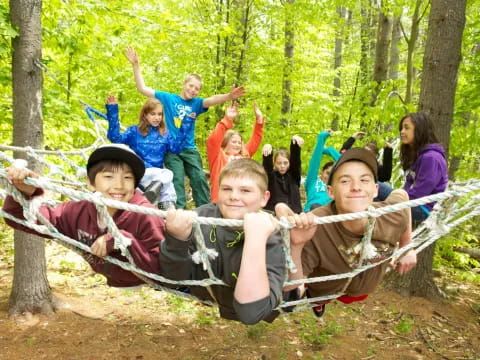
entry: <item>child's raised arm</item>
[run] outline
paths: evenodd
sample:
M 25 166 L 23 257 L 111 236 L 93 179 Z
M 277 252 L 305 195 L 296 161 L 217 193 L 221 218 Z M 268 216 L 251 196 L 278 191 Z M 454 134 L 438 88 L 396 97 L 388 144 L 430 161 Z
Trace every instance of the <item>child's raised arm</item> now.
M 238 118 L 239 114 L 238 103 L 239 102 L 235 101 L 229 106 L 228 106 L 225 112 L 225 116 L 229 118 L 232 122 L 235 122 Z
M 265 118 L 262 113 L 255 100 L 253 103 L 253 107 L 256 119 L 256 123 L 262 125 L 264 124 L 265 120 Z
M 222 104 L 228 101 L 234 100 L 244 96 L 245 92 L 245 90 L 243 86 L 238 87 L 234 86 L 232 86 L 232 88 L 229 93 L 223 94 L 218 94 L 204 99 L 202 104 L 204 108 L 207 108 L 218 104 Z
M 118 104 L 118 102 L 116 98 L 113 94 L 109 94 L 107 97 L 107 99 L 106 103 L 110 105 L 114 104 Z
M 155 93 L 154 89 L 146 86 L 142 75 L 140 67 L 138 54 L 132 46 L 128 46 L 125 51 L 125 55 L 130 63 L 132 64 L 136 86 L 138 91 L 144 95 L 148 97 L 154 97 Z
M 253 131 L 249 141 L 245 144 L 245 148 L 251 158 L 254 155 L 258 149 L 262 141 L 263 137 L 263 130 L 265 122 L 265 118 L 263 115 L 256 102 L 253 102 L 253 107 L 255 115 L 255 121 Z

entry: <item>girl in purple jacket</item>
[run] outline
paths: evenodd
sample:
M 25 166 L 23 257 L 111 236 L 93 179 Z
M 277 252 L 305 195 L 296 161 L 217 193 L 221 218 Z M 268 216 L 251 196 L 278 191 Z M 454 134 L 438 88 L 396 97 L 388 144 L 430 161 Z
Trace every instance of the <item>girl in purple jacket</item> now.
M 439 142 L 435 133 L 435 127 L 433 122 L 426 113 L 412 113 L 403 117 L 399 124 L 399 128 L 402 144 L 400 150 L 400 158 L 403 169 L 406 174 L 406 180 L 404 188 L 411 200 L 442 192 L 445 190 L 448 182 L 448 171 L 446 159 L 445 150 Z M 435 203 L 435 202 L 411 208 L 414 227 L 426 219 L 429 215 Z

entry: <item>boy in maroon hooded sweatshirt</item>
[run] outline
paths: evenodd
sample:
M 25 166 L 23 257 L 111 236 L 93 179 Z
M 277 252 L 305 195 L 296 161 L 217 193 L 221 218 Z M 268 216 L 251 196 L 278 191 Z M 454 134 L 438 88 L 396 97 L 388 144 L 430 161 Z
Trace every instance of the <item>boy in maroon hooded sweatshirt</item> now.
M 65 202 L 55 207 L 45 205 L 40 207 L 40 213 L 62 234 L 90 246 L 93 254 L 84 252 L 83 256 L 95 272 L 106 276 L 108 285 L 118 287 L 130 287 L 145 283 L 134 274 L 104 260 L 107 255 L 123 261 L 128 261 L 114 246 L 114 240 L 96 209 L 95 204 L 86 200 Z M 87 184 L 91 190 L 101 192 L 105 198 L 155 208 L 136 188 L 145 172 L 144 162 L 133 151 L 123 144 L 110 144 L 99 147 L 89 157 L 87 165 Z M 159 217 L 108 207 L 109 214 L 122 234 L 132 240 L 128 249 L 138 267 L 150 273 L 159 273 L 159 246 L 164 237 L 165 225 L 163 220 Z M 8 180 L 29 199 L 43 194 L 43 189 L 23 183 L 25 178 L 38 178 L 38 175 L 30 170 L 11 167 L 6 169 Z M 4 202 L 3 210 L 20 219 L 24 219 L 22 206 L 9 195 Z M 6 223 L 16 229 L 46 237 L 46 236 L 5 218 Z

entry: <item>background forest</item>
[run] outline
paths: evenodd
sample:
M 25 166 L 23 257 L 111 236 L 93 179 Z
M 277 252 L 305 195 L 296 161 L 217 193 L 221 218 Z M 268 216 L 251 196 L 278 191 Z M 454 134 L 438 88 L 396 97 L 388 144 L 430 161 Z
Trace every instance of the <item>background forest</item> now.
M 314 0 L 235 0 L 143 1 L 49 0 L 42 3 L 42 41 L 43 63 L 50 69 L 44 76 L 43 110 L 44 128 L 44 145 L 51 149 L 69 149 L 89 146 L 95 140 L 93 125 L 84 112 L 79 99 L 102 111 L 107 93 L 118 94 L 123 125 L 135 124 L 144 97 L 135 90 L 131 67 L 123 54 L 124 48 L 131 43 L 139 53 L 146 82 L 152 88 L 177 93 L 185 75 L 194 71 L 204 77 L 203 96 L 227 92 L 232 84 L 246 85 L 247 94 L 241 103 L 240 129 L 249 135 L 253 121 L 252 101 L 256 100 L 268 119 L 264 141 L 275 146 L 287 146 L 291 135 L 300 134 L 307 141 L 303 152 L 303 163 L 305 167 L 316 136 L 321 129 L 330 128 L 339 131 L 331 140 L 332 144 L 339 145 L 356 130 L 367 131 L 366 141 L 378 140 L 379 146 L 398 137 L 398 121 L 406 113 L 417 109 L 422 73 L 422 63 L 430 6 L 428 0 L 362 1 Z M 480 130 L 476 127 L 479 115 L 480 71 L 480 9 L 478 0 L 467 1 L 467 22 L 463 36 L 462 51 L 450 144 L 450 173 L 461 179 L 472 177 L 478 167 L 477 150 L 480 140 Z M 8 2 L 0 0 L 0 109 L 2 116 L 0 127 L 0 143 L 12 143 L 11 38 L 17 34 L 10 24 Z M 219 106 L 201 117 L 197 125 L 197 145 L 204 154 L 205 139 L 223 114 L 223 108 Z M 54 75 L 62 85 L 54 81 Z
M 122 125 L 136 124 L 144 98 L 135 88 L 131 67 L 123 54 L 126 46 L 133 45 L 139 54 L 146 84 L 155 89 L 178 93 L 185 75 L 194 72 L 204 77 L 203 97 L 228 92 L 233 84 L 245 85 L 248 94 L 240 101 L 241 117 L 236 127 L 248 137 L 254 121 L 252 103 L 255 99 L 268 119 L 263 143 L 286 147 L 294 133 L 306 138 L 302 153 L 304 174 L 318 132 L 330 128 L 336 131 L 328 143 L 337 148 L 356 131 L 367 132 L 358 145 L 375 139 L 380 147 L 398 138 L 398 121 L 407 113 L 422 109 L 433 110 L 440 137 L 449 150 L 450 179 L 457 181 L 478 178 L 480 133 L 477 125 L 480 114 L 480 0 L 160 0 L 156 1 L 110 0 L 0 0 L 0 144 L 39 147 L 54 150 L 83 149 L 93 144 L 97 137 L 94 124 L 85 114 L 82 101 L 103 112 L 107 93 L 118 95 Z M 248 327 L 219 319 L 215 311 L 161 292 L 143 290 L 130 295 L 102 285 L 102 281 L 56 248 L 0 224 L 0 335 L 0 358 L 12 359 L 37 357 L 78 358 L 158 358 L 158 353 L 173 358 L 232 358 L 232 348 L 236 358 L 287 359 L 304 357 L 310 359 L 472 359 L 480 356 L 478 284 L 480 277 L 478 217 L 468 221 L 438 241 L 435 257 L 433 245 L 421 253 L 422 259 L 403 284 L 389 277 L 380 291 L 359 306 L 329 304 L 326 316 L 319 322 L 308 310 L 285 317 L 270 326 L 264 324 Z M 219 105 L 200 117 L 196 127 L 197 145 L 205 156 L 205 139 L 225 111 Z M 86 308 L 77 315 L 62 315 L 62 293 Z M 431 295 L 448 294 L 448 301 L 430 301 Z M 51 314 L 55 309 L 56 319 L 35 317 L 31 313 Z M 15 324 L 6 320 L 7 314 L 24 316 Z M 476 256 L 460 253 L 460 246 L 476 251 Z M 97 302 L 104 315 L 91 316 Z M 42 71 L 31 64 L 41 58 Z M 461 62 L 457 73 L 458 51 L 461 46 Z M 401 297 L 387 289 L 410 295 Z M 41 57 L 39 49 L 41 15 Z

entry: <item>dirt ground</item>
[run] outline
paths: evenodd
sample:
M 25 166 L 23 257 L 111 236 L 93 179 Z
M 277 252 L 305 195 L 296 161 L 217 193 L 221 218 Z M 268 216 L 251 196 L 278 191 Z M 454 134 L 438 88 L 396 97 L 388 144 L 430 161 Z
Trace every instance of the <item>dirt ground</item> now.
M 420 359 L 480 359 L 480 290 L 478 286 L 457 283 L 447 278 L 440 278 L 439 285 L 448 284 L 450 299 L 440 302 L 431 302 L 421 298 L 403 298 L 396 294 L 380 289 L 365 301 L 356 305 L 348 306 L 338 303 L 328 304 L 325 317 L 317 319 L 310 310 L 283 316 L 271 324 L 262 323 L 254 326 L 246 326 L 219 318 L 215 309 L 148 288 L 136 290 L 121 290 L 105 286 L 103 278 L 92 273 L 86 264 L 76 255 L 55 244 L 47 244 L 49 282 L 54 292 L 65 304 L 54 316 L 35 315 L 14 319 L 8 318 L 7 310 L 13 270 L 12 245 L 4 240 L 0 244 L 0 359 L 245 359 Z

